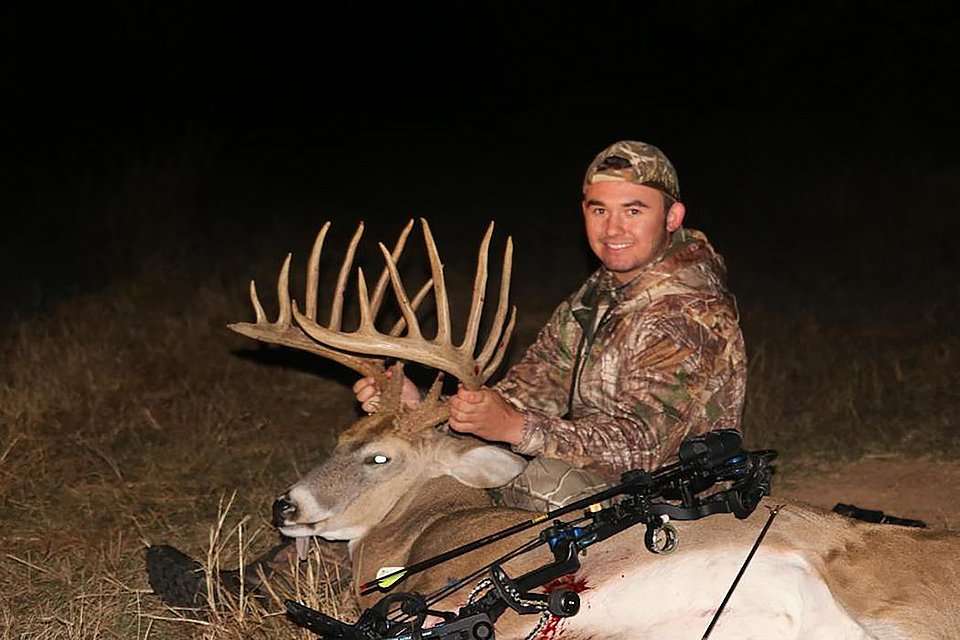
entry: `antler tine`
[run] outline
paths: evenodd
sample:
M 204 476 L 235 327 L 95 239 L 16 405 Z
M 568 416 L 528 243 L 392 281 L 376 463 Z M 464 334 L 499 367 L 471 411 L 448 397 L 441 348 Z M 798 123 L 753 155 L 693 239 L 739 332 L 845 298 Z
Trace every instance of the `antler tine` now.
M 329 329 L 333 331 L 339 331 L 342 324 L 343 296 L 347 281 L 354 259 L 357 246 L 362 236 L 364 229 L 364 223 L 360 222 L 356 231 L 350 243 L 339 272 L 336 287 L 331 304 L 330 319 L 328 325 Z
M 435 298 L 438 328 L 435 341 L 442 344 L 451 344 L 450 335 L 451 330 L 449 305 L 443 273 L 443 267 L 429 225 L 425 219 L 421 217 L 421 222 L 425 243 L 431 267 L 432 278 L 434 283 Z
M 371 302 L 371 312 L 373 317 L 377 316 L 384 297 L 389 279 L 389 271 L 385 265 L 375 286 Z M 412 218 L 404 228 L 399 237 L 392 253 L 394 263 L 398 263 L 405 246 L 408 237 L 414 225 L 414 221 Z
M 516 316 L 516 307 L 512 306 L 511 315 L 507 327 L 490 363 L 484 368 L 481 375 L 483 384 L 489 379 L 499 366 L 505 354 L 508 345 L 510 341 L 515 324 Z
M 368 290 L 362 268 L 358 268 L 358 294 L 360 310 L 360 326 L 357 332 L 364 333 L 374 333 L 375 329 L 371 315 L 371 303 L 368 294 Z
M 386 261 L 395 295 L 408 328 L 408 336 L 412 338 L 420 338 L 422 334 L 417 320 L 399 275 L 398 270 L 389 252 L 383 244 L 378 243 Z
M 397 422 L 398 429 L 402 432 L 413 433 L 422 431 L 445 422 L 449 419 L 449 405 L 439 399 L 442 390 L 443 372 L 439 372 L 424 399 L 418 406 L 406 414 L 400 416 Z
M 463 340 L 459 349 L 466 354 L 473 354 L 475 349 L 478 336 L 481 317 L 485 300 L 485 294 L 488 271 L 488 261 L 489 245 L 494 228 L 494 224 L 492 220 L 481 243 L 477 263 L 477 269 L 475 277 L 473 293 L 470 310 Z
M 433 285 L 433 281 L 431 277 L 420 289 L 411 302 L 411 306 L 414 311 L 416 311 L 431 289 Z M 395 322 L 388 335 L 395 337 L 399 336 L 406 326 L 406 321 L 404 318 L 400 318 Z
M 500 339 L 503 323 L 506 317 L 512 267 L 512 237 L 508 237 L 504 254 L 501 284 L 498 306 L 491 329 L 484 346 L 477 360 L 481 368 L 489 361 Z
M 289 270 L 292 254 L 288 253 L 281 269 L 277 285 L 277 292 L 279 308 L 279 313 L 276 325 L 281 328 L 289 327 L 291 318 L 289 287 Z
M 444 373 L 441 371 L 437 373 L 434 381 L 428 391 L 424 399 L 427 402 L 435 402 L 439 401 L 442 390 L 442 385 L 444 377 Z
M 255 280 L 251 280 L 249 291 L 252 305 L 254 308 L 257 325 L 271 325 L 280 329 L 290 327 L 290 319 L 289 276 L 289 267 L 292 255 L 288 253 L 282 266 L 278 279 L 277 288 L 280 310 L 277 321 L 271 323 L 267 320 L 265 312 L 259 300 L 256 288 Z
M 264 310 L 258 298 L 256 287 L 255 280 L 250 281 L 249 291 L 252 304 L 254 308 L 256 321 L 257 324 L 265 323 L 267 322 Z
M 316 319 L 317 306 L 319 271 L 319 261 L 325 238 L 331 225 L 328 220 L 322 227 L 317 235 L 312 248 L 308 264 L 306 291 L 305 290 L 306 300 L 306 316 L 312 319 Z

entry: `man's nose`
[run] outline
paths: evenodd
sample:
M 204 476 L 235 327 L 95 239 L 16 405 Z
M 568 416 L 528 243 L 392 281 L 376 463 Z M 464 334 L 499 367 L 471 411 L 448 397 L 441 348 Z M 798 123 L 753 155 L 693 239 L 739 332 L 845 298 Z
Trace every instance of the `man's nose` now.
M 296 513 L 297 509 L 296 505 L 290 502 L 287 495 L 283 495 L 274 502 L 272 508 L 273 524 L 276 528 L 283 526 L 287 520 L 293 517 Z
M 624 231 L 623 217 L 616 213 L 611 213 L 606 219 L 606 225 L 605 232 L 607 236 L 616 236 Z

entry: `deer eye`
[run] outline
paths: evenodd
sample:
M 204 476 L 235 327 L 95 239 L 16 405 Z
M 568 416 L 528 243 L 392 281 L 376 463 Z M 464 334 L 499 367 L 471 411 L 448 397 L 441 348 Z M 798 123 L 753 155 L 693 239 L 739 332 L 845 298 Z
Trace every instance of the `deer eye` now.
M 381 454 L 375 454 L 368 457 L 364 460 L 364 464 L 371 465 L 382 465 L 390 462 L 390 458 L 388 456 Z

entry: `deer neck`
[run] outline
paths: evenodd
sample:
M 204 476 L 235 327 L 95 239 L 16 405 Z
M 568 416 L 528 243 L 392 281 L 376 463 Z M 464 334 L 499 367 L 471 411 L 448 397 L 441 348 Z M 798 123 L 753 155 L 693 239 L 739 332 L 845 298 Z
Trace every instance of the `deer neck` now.
M 350 547 L 353 570 L 353 586 L 355 594 L 359 594 L 359 585 L 374 578 L 381 567 L 401 567 L 405 566 L 415 543 L 422 533 L 437 521 L 455 512 L 491 505 L 489 496 L 483 490 L 467 487 L 447 475 L 424 482 L 420 490 L 408 492 L 397 503 L 380 524 L 372 528 L 365 536 Z M 383 594 L 374 594 L 373 600 L 378 599 Z

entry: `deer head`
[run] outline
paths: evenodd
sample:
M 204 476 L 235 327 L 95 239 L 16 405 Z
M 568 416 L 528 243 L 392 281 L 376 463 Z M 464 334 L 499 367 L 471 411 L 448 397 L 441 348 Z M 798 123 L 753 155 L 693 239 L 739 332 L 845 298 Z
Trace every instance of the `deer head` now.
M 453 375 L 469 389 L 482 386 L 501 363 L 515 323 L 515 306 L 507 317 L 513 241 L 506 242 L 498 305 L 490 331 L 480 353 L 476 352 L 487 278 L 488 252 L 494 224 L 489 226 L 480 247 L 470 309 L 463 338 L 456 346 L 452 341 L 449 306 L 442 265 L 428 223 L 420 219 L 432 276 L 412 299 L 408 296 L 396 265 L 413 225 L 413 220 L 404 229 L 392 253 L 380 243 L 386 264 L 370 297 L 362 269 L 357 270 L 360 321 L 355 331 L 342 330 L 343 294 L 363 230 L 362 222 L 353 236 L 340 269 L 326 327 L 317 322 L 319 260 L 330 223 L 325 224 L 317 235 L 308 264 L 304 312 L 289 296 L 289 254 L 278 277 L 279 314 L 276 321 L 268 322 L 252 281 L 249 289 L 257 321 L 229 325 L 230 329 L 254 339 L 307 351 L 346 365 L 362 375 L 375 377 L 382 392 L 378 410 L 349 426 L 339 438 L 337 447 L 326 461 L 290 487 L 274 504 L 274 524 L 288 537 L 320 536 L 332 540 L 357 540 L 387 515 L 400 499 L 434 477 L 449 475 L 467 486 L 481 488 L 501 486 L 521 472 L 526 461 L 507 450 L 470 437 L 454 436 L 441 427 L 448 417 L 448 408 L 440 393 L 443 373 Z M 406 408 L 401 401 L 403 361 L 434 367 L 440 373 L 423 401 L 416 408 Z M 374 325 L 389 281 L 403 317 L 385 334 Z M 438 329 L 432 340 L 423 336 L 415 311 L 431 290 L 434 294 Z M 383 360 L 375 356 L 396 358 L 392 374 L 388 377 Z

